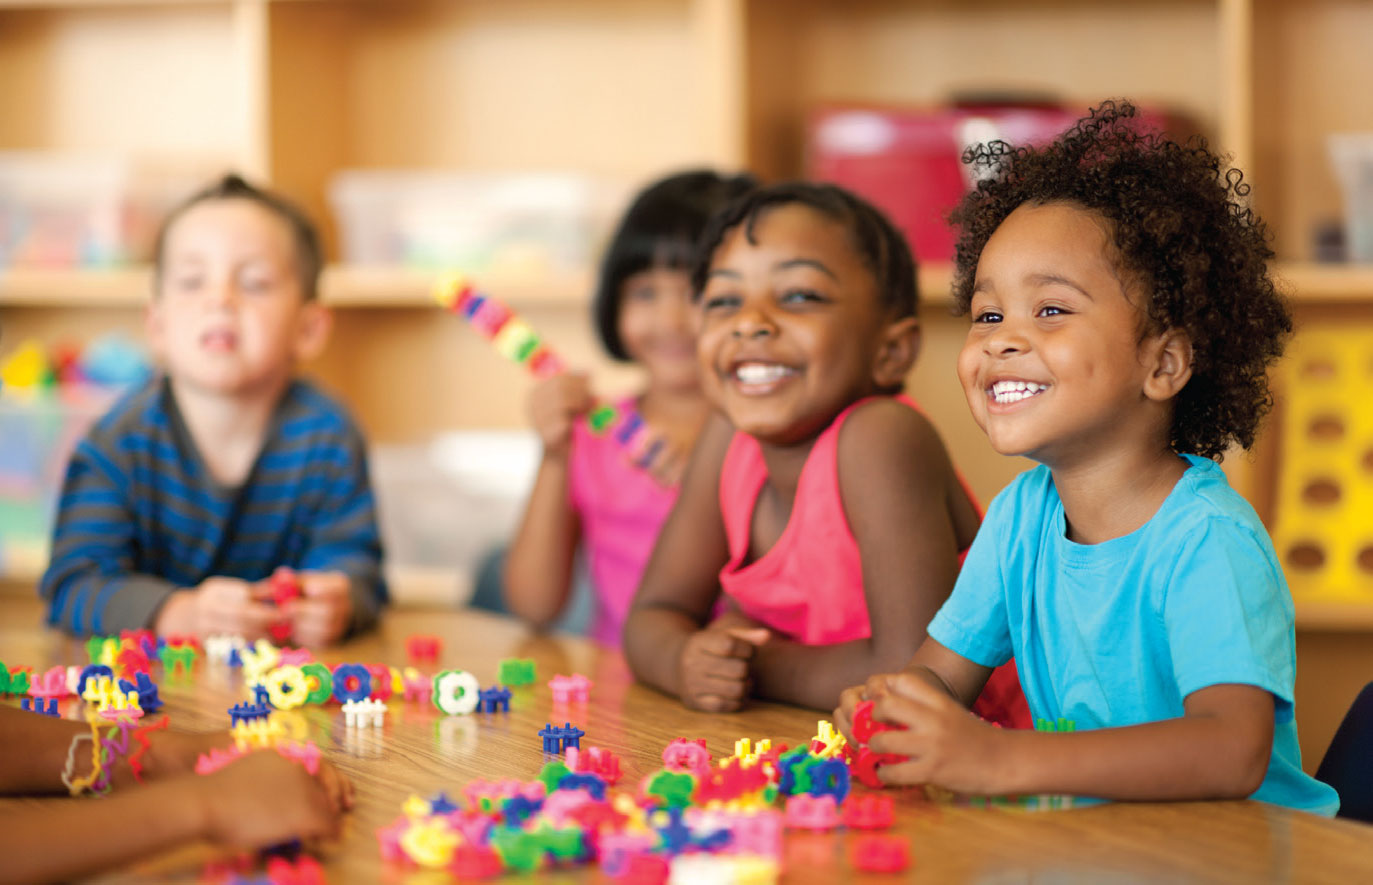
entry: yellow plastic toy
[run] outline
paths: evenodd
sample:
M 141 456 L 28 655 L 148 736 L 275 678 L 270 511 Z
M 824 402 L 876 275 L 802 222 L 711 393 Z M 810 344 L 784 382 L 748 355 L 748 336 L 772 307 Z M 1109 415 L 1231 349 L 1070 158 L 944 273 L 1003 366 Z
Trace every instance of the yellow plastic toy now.
M 1276 496 L 1273 540 L 1295 600 L 1358 601 L 1373 605 L 1373 409 L 1368 405 L 1373 399 L 1373 333 L 1352 327 L 1307 327 L 1293 340 L 1275 376 L 1282 393 L 1281 464 Z

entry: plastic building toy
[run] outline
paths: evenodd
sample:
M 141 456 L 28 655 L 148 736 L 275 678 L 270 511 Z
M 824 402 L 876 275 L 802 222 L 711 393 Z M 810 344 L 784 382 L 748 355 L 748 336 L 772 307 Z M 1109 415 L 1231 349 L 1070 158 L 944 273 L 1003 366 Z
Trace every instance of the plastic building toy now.
M 818 722 L 817 735 L 812 738 L 810 746 L 811 753 L 822 758 L 829 758 L 842 755 L 843 749 L 847 742 L 843 735 L 834 729 L 832 723 L 826 720 L 822 720 Z
M 520 686 L 533 684 L 535 680 L 535 662 L 531 659 L 504 659 L 499 662 L 498 671 L 498 682 L 509 686 Z
M 869 788 L 876 789 L 884 788 L 885 784 L 877 775 L 877 768 L 882 765 L 906 761 L 907 757 L 899 754 L 883 753 L 875 753 L 865 746 L 855 752 L 850 759 L 849 768 L 851 778 L 856 779 Z
M 302 595 L 300 582 L 295 572 L 288 567 L 282 566 L 274 570 L 267 582 L 273 604 L 279 608 L 291 600 L 298 598 Z M 283 619 L 270 624 L 268 630 L 269 634 L 275 642 L 284 643 L 290 639 L 293 631 L 293 625 L 289 619 Z
M 447 670 L 436 674 L 433 681 L 433 689 L 432 702 L 437 709 L 448 715 L 465 715 L 475 711 L 480 701 L 480 687 L 476 677 L 467 671 L 457 670 Z
M 245 702 L 241 702 L 228 709 L 228 713 L 231 718 L 231 727 L 240 723 L 267 718 L 270 714 L 271 708 L 264 704 L 249 704 Z
M 677 738 L 668 744 L 662 755 L 663 765 L 670 771 L 689 772 L 700 777 L 710 770 L 711 758 L 704 739 L 689 740 L 685 738 Z
M 850 854 L 850 862 L 857 869 L 869 872 L 898 872 L 906 869 L 910 866 L 909 845 L 906 839 L 898 836 L 886 836 L 872 835 L 858 838 L 853 841 Z
M 30 688 L 31 669 L 28 667 L 20 665 L 13 668 L 9 671 L 9 692 L 16 695 L 21 695 L 27 693 Z
M 393 685 L 393 678 L 389 667 L 382 664 L 365 665 L 372 678 L 369 697 L 385 701 L 391 697 L 394 692 Z
M 406 701 L 417 701 L 423 703 L 428 703 L 432 700 L 433 688 L 433 678 L 421 674 L 414 667 L 406 667 L 403 672 L 403 696 Z
M 441 641 L 437 636 L 429 635 L 414 635 L 407 638 L 406 642 L 407 656 L 411 661 L 437 661 L 441 651 Z
M 844 826 L 853 829 L 888 829 L 894 824 L 894 802 L 890 796 L 883 796 L 866 794 L 850 796 L 841 809 Z
M 480 690 L 479 695 L 482 712 L 509 712 L 510 707 L 511 691 L 507 686 L 494 686 L 489 688 Z
M 228 664 L 231 655 L 236 651 L 247 647 L 243 638 L 237 635 L 223 634 L 214 634 L 206 638 L 204 643 L 207 660 L 217 664 Z
M 75 693 L 84 697 L 88 681 L 93 678 L 103 677 L 113 677 L 113 671 L 111 667 L 101 664 L 93 664 L 85 666 L 82 671 L 78 680 Z M 3 671 L 3 665 L 0 665 L 0 671 Z
M 873 721 L 872 716 L 874 701 L 863 701 L 856 705 L 853 718 L 852 730 L 854 741 L 861 746 L 867 744 L 871 736 L 879 732 L 890 730 L 906 730 L 905 726 L 889 723 Z
M 189 645 L 179 645 L 175 646 L 168 644 L 159 650 L 159 656 L 165 672 L 170 675 L 179 671 L 183 673 L 189 674 L 193 666 L 196 654 L 194 648 Z
M 305 703 L 317 705 L 327 702 L 333 693 L 333 676 L 327 666 L 317 661 L 301 665 L 300 669 L 305 681 Z
M 273 707 L 283 710 L 292 709 L 304 703 L 308 694 L 305 675 L 299 666 L 285 665 L 276 668 L 266 675 L 262 683 L 267 689 L 269 701 Z
M 642 791 L 646 797 L 654 797 L 667 807 L 684 807 L 690 802 L 695 786 L 695 777 L 688 773 L 661 770 L 649 777 Z
M 387 710 L 387 705 L 379 699 L 368 699 L 366 700 L 345 702 L 342 706 L 346 727 L 368 727 L 381 728 Z
M 570 722 L 561 727 L 552 726 L 550 722 L 542 729 L 538 733 L 543 740 L 543 749 L 544 753 L 561 754 L 568 747 L 579 747 L 580 738 L 586 733 L 582 730 L 574 726 Z
M 574 674 L 567 676 L 559 674 L 549 681 L 548 685 L 555 703 L 577 702 L 583 703 L 588 700 L 589 690 L 593 684 L 591 680 L 580 674 Z
M 340 664 L 333 670 L 333 697 L 341 703 L 364 700 L 370 695 L 372 686 L 372 675 L 364 665 L 355 664 Z
M 53 698 L 69 696 L 66 683 L 66 670 L 59 665 L 51 668 L 41 675 L 34 677 L 28 690 L 30 695 L 39 698 Z
M 23 710 L 53 717 L 58 717 L 58 699 L 54 697 L 47 698 L 45 707 L 45 698 L 41 697 L 30 698 L 26 697 L 21 699 L 20 704 Z
M 127 693 L 131 691 L 136 692 L 140 707 L 144 713 L 154 713 L 163 706 L 156 684 L 152 682 L 151 677 L 146 673 L 137 673 L 135 682 L 131 683 L 124 679 L 119 680 L 119 687 L 122 692 Z
M 785 808 L 785 822 L 787 827 L 817 830 L 828 830 L 837 827 L 841 822 L 833 795 L 814 796 L 803 794 L 789 796 Z
M 497 351 L 515 363 L 525 365 L 538 379 L 547 378 L 565 372 L 565 365 L 532 328 L 509 308 L 493 297 L 480 293 L 460 274 L 446 274 L 436 281 L 433 294 L 437 302 L 467 320 L 476 331 L 491 342 Z M 664 443 L 652 434 L 637 411 L 603 404 L 591 410 L 586 419 L 591 430 L 598 434 L 611 433 L 615 442 L 633 454 L 636 463 L 647 464 Z M 501 682 L 517 684 L 502 677 Z
M 620 759 L 612 752 L 593 746 L 583 750 L 578 747 L 570 747 L 565 751 L 566 763 L 570 771 L 593 773 L 601 777 L 607 784 L 612 786 L 618 782 L 622 776 Z

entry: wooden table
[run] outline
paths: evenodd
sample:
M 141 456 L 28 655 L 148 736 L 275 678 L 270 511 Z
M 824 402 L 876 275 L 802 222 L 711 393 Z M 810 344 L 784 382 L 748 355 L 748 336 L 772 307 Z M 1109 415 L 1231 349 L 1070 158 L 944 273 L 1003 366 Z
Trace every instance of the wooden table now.
M 419 632 L 443 638 L 442 666 L 471 670 L 484 685 L 493 683 L 501 657 L 533 657 L 540 681 L 517 691 L 509 714 L 444 717 L 431 706 L 393 701 L 382 732 L 345 728 L 338 705 L 296 711 L 322 749 L 356 783 L 358 800 L 342 841 L 323 856 L 330 882 L 442 882 L 447 878 L 381 864 L 374 831 L 399 816 L 403 801 L 414 792 L 428 796 L 442 789 L 457 799 L 463 785 L 476 778 L 534 778 L 545 760 L 536 731 L 548 721 L 571 722 L 587 730 L 583 745 L 601 746 L 622 756 L 626 788 L 660 766 L 661 748 L 675 736 L 704 737 L 716 758 L 729 755 L 738 736 L 797 744 L 814 733 L 818 713 L 763 703 L 733 716 L 690 712 L 675 701 L 633 683 L 621 657 L 575 637 L 535 637 L 513 622 L 480 613 L 393 611 L 386 616 L 379 632 L 323 654 L 323 660 L 405 664 L 405 637 Z M 915 791 L 899 791 L 897 832 L 910 838 L 914 863 L 905 881 L 1078 882 L 1190 881 L 1207 882 L 1304 881 L 1373 882 L 1373 828 L 1253 802 L 1115 804 L 1047 811 L 928 802 Z M 227 728 L 227 708 L 242 697 L 238 672 L 200 664 L 193 678 L 163 679 L 161 691 L 175 727 L 195 731 Z M 0 661 L 38 667 L 85 661 L 83 645 L 43 629 L 36 600 L 0 599 Z M 786 882 L 901 881 L 901 876 L 857 876 L 847 860 L 848 834 L 790 834 L 786 841 Z M 209 856 L 204 847 L 190 847 L 106 877 L 111 880 L 194 879 Z M 583 672 L 596 682 L 589 704 L 554 705 L 545 683 L 554 673 Z M 594 866 L 546 875 L 548 881 L 597 881 Z

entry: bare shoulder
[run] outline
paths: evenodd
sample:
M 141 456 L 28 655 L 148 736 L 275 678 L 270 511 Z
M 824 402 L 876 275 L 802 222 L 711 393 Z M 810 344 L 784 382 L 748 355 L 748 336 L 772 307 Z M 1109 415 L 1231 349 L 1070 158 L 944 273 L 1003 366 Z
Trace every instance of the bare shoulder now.
M 853 410 L 841 429 L 838 442 L 840 464 L 848 460 L 863 461 L 876 458 L 885 461 L 892 459 L 897 462 L 926 461 L 932 458 L 941 461 L 948 459 L 943 443 L 932 423 L 922 413 L 900 401 L 890 398 L 879 398 L 863 403 Z

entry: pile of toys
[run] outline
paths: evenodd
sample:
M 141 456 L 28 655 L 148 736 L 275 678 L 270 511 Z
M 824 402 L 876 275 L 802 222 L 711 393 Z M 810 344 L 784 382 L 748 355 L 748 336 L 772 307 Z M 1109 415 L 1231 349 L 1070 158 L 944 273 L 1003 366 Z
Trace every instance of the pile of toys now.
M 546 749 L 565 754 L 547 762 L 534 781 L 472 782 L 463 791 L 465 803 L 456 803 L 443 792 L 429 799 L 412 795 L 395 821 L 377 832 L 384 861 L 450 872 L 461 878 L 486 878 L 509 872 L 529 872 L 595 862 L 609 878 L 637 882 L 774 882 L 780 874 L 784 829 L 873 831 L 892 827 L 894 812 L 892 797 L 874 794 L 850 796 L 850 754 L 843 736 L 822 720 L 810 742 L 794 749 L 741 738 L 730 756 L 714 763 L 704 740 L 675 739 L 662 752 L 663 767 L 644 778 L 634 792 L 611 792 L 621 775 L 619 759 L 604 749 L 579 747 L 581 729 L 548 727 L 540 731 Z M 901 838 L 867 835 L 854 841 L 851 862 L 861 870 L 896 871 L 909 865 L 908 844 Z

